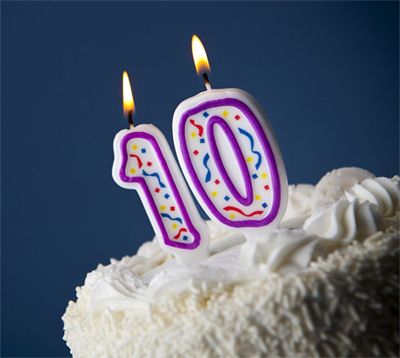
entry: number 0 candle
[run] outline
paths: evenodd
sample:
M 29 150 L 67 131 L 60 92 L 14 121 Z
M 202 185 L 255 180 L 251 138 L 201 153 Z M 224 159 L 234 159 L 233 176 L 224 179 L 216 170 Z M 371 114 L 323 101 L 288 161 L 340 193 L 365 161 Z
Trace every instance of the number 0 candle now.
M 287 177 L 281 154 L 270 125 L 260 106 L 247 92 L 237 89 L 211 89 L 207 74 L 210 70 L 206 53 L 202 44 L 197 36 L 192 37 L 192 50 L 197 73 L 203 76 L 207 90 L 181 103 L 174 112 L 173 125 L 174 143 L 180 164 L 191 188 L 207 213 L 214 221 L 226 227 L 240 229 L 249 237 L 260 234 L 267 226 L 276 227 L 285 210 L 287 202 Z
M 162 133 L 154 126 L 144 124 L 134 127 L 133 122 L 134 102 L 127 73 L 124 71 L 123 81 L 124 111 L 130 125 L 130 129 L 119 131 L 114 140 L 114 153 L 115 157 L 112 172 L 115 182 L 124 188 L 137 190 L 162 248 L 166 251 L 175 255 L 180 262 L 185 263 L 203 259 L 207 256 L 208 242 L 208 228 L 196 209 L 186 185 L 166 140 Z

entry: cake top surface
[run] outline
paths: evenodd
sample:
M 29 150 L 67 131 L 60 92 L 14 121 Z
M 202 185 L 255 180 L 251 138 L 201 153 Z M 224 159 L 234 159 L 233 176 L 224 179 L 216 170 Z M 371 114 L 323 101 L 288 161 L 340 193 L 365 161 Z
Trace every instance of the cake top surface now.
M 143 244 L 134 256 L 111 261 L 109 265 L 101 265 L 87 275 L 84 285 L 77 288 L 77 302 L 70 301 L 64 316 L 64 337 L 74 357 L 190 356 L 195 352 L 202 356 L 285 356 L 289 357 L 332 356 L 396 356 L 398 332 L 393 329 L 393 314 L 398 308 L 398 266 L 399 178 L 377 178 L 367 171 L 356 168 L 343 168 L 327 173 L 316 186 L 304 184 L 290 186 L 288 209 L 279 229 L 266 231 L 264 235 L 246 241 L 241 232 L 227 231 L 210 222 L 210 257 L 196 264 L 182 265 L 161 249 L 156 239 Z
M 316 259 L 359 240 L 370 237 L 386 227 L 385 218 L 394 216 L 399 207 L 399 176 L 391 179 L 379 177 L 359 168 L 342 168 L 326 174 L 316 186 L 304 184 L 289 186 L 289 199 L 288 208 L 279 229 L 265 231 L 265 235 L 247 241 L 240 232 L 223 229 L 212 222 L 208 222 L 211 234 L 210 257 L 196 264 L 179 264 L 174 257 L 162 251 L 156 239 L 143 244 L 136 255 L 119 260 L 111 259 L 111 264 L 107 266 L 100 265 L 86 277 L 85 286 L 90 288 L 91 295 L 87 300 L 88 309 L 93 312 L 106 309 L 126 311 L 147 309 L 149 303 L 153 302 L 161 296 L 184 294 L 192 290 L 194 280 L 216 289 L 236 283 L 250 281 L 270 275 L 284 275 L 305 270 Z

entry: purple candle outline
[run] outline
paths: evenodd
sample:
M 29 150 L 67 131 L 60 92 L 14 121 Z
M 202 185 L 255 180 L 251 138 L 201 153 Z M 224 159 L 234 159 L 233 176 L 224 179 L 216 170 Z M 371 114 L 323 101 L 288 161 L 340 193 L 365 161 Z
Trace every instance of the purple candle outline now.
M 206 101 L 184 112 L 179 119 L 178 128 L 178 134 L 182 156 L 188 172 L 199 195 L 214 216 L 224 224 L 228 226 L 239 228 L 246 227 L 261 227 L 270 224 L 277 216 L 279 212 L 281 201 L 281 187 L 280 178 L 274 154 L 268 139 L 263 127 L 249 107 L 244 103 L 236 98 L 227 98 Z M 273 190 L 273 198 L 271 210 L 267 216 L 260 220 L 242 220 L 234 221 L 230 220 L 221 214 L 205 191 L 200 181 L 192 164 L 186 140 L 185 129 L 186 123 L 189 117 L 212 108 L 223 106 L 232 106 L 238 108 L 246 116 L 255 132 L 262 145 L 267 161 L 270 165 L 271 179 L 271 183 Z M 221 173 L 221 169 L 218 165 L 218 161 L 216 161 L 217 170 Z M 242 173 L 245 169 L 241 168 Z M 243 165 L 243 163 L 238 164 Z
M 145 132 L 137 131 L 135 132 L 130 132 L 124 135 L 120 142 L 120 148 L 122 156 L 121 165 L 119 171 L 119 177 L 123 182 L 130 183 L 137 183 L 146 196 L 147 201 L 161 231 L 164 243 L 169 246 L 181 249 L 193 250 L 200 246 L 201 238 L 200 234 L 193 224 L 189 214 L 186 209 L 178 189 L 177 188 L 171 172 L 157 140 L 154 136 Z M 126 166 L 128 159 L 127 144 L 130 140 L 137 138 L 146 139 L 154 149 L 169 185 L 178 205 L 185 223 L 189 231 L 193 236 L 194 240 L 190 243 L 177 242 L 170 239 L 166 230 L 161 216 L 151 193 L 143 177 L 135 176 L 131 177 L 126 175 Z

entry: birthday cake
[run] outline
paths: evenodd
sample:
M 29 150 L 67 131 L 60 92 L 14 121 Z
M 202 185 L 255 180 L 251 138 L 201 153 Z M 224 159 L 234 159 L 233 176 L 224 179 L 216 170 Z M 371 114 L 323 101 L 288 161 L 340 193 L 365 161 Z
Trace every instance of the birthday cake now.
M 242 233 L 221 229 L 209 221 L 211 236 L 209 257 L 197 264 L 179 264 L 174 257 L 161 250 L 157 240 L 144 243 L 134 256 L 111 261 L 107 266 L 100 265 L 87 275 L 84 285 L 77 288 L 77 302 L 70 301 L 63 317 L 66 342 L 74 357 L 342 357 L 397 357 L 399 349 L 399 260 L 399 198 L 400 178 L 376 177 L 364 170 L 356 168 L 343 168 L 327 173 L 316 186 L 302 184 L 289 187 L 288 208 L 279 229 L 265 232 L 265 236 L 246 241 Z

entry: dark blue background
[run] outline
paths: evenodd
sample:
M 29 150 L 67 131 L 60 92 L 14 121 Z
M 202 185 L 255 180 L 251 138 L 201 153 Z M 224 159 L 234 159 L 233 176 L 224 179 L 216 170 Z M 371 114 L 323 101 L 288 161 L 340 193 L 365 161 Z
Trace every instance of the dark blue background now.
M 252 93 L 267 111 L 281 146 L 286 162 L 290 182 L 316 182 L 326 171 L 343 166 L 361 166 L 379 175 L 391 176 L 398 171 L 398 3 L 319 3 L 315 2 L 277 3 L 108 3 L 2 2 L 2 83 L 2 290 L 2 356 L 66 356 L 68 350 L 61 338 L 63 333 L 61 317 L 69 300 L 75 298 L 75 286 L 82 284 L 86 273 L 110 258 L 134 253 L 142 242 L 151 238 L 153 233 L 137 194 L 117 187 L 111 178 L 112 142 L 115 133 L 126 125 L 121 112 L 121 72 L 126 69 L 130 72 L 137 108 L 136 123 L 153 123 L 162 129 L 171 143 L 171 117 L 178 102 L 204 89 L 195 74 L 190 51 L 190 40 L 193 33 L 198 33 L 205 43 L 213 69 L 212 80 L 215 87 L 239 87 Z

